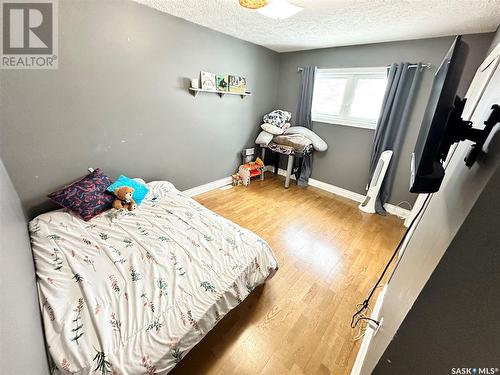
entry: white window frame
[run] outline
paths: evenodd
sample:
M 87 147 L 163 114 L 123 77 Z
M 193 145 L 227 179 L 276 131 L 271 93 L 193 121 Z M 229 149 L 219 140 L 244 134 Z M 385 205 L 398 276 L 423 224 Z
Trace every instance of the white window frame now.
M 358 79 L 363 78 L 387 78 L 387 67 L 372 67 L 368 68 L 355 68 L 333 69 L 318 69 L 316 75 L 316 80 L 320 79 L 337 78 L 347 78 L 348 80 L 346 85 L 339 115 L 334 115 L 314 112 L 314 103 L 311 115 L 312 121 L 339 125 L 356 127 L 370 129 L 375 129 L 377 124 L 378 119 L 372 120 L 364 118 L 357 118 L 348 115 L 353 99 Z M 313 96 L 313 104 L 314 102 L 314 94 Z

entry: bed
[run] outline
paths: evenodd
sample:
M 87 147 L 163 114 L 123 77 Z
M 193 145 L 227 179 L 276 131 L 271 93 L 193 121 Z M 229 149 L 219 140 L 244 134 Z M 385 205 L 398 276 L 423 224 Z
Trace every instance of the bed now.
M 47 346 L 53 362 L 54 372 L 84 374 L 166 374 L 213 328 L 222 317 L 235 307 L 255 288 L 273 276 L 279 266 L 268 244 L 253 233 L 212 212 L 180 192 L 169 182 L 150 182 L 149 194 L 137 210 L 130 212 L 107 211 L 86 223 L 65 209 L 43 214 L 31 221 L 29 225 Z

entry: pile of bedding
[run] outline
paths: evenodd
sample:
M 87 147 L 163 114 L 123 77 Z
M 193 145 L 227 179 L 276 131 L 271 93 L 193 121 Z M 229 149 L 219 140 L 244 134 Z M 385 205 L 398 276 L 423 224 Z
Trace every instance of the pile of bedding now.
M 289 128 L 279 135 L 274 135 L 269 133 L 264 130 L 260 132 L 255 141 L 255 143 L 262 147 L 266 147 L 272 149 L 277 147 L 283 150 L 290 148 L 295 152 L 307 153 L 313 150 L 322 152 L 327 150 L 328 146 L 325 141 L 311 130 L 304 127 L 294 126 Z
M 300 176 L 297 177 L 297 182 L 299 186 L 307 186 L 312 169 L 312 151 L 326 151 L 328 147 L 326 143 L 316 134 L 311 130 L 307 128 L 299 126 L 290 127 L 291 113 L 280 110 L 276 110 L 264 116 L 264 124 L 261 125 L 262 130 L 256 138 L 255 143 L 264 148 L 267 148 L 280 154 L 291 155 L 298 154 L 302 159 L 300 171 Z M 270 117 L 277 125 L 265 123 Z M 284 186 L 287 187 L 287 182 Z
M 261 127 L 262 130 L 254 142 L 262 147 L 266 147 L 283 154 L 302 153 L 307 154 L 314 150 L 322 152 L 327 150 L 328 146 L 322 139 L 311 130 L 304 127 L 296 126 L 290 127 L 291 113 L 283 110 L 275 110 L 263 116 L 263 123 Z
M 298 134 L 282 134 L 284 135 L 274 136 L 272 141 L 266 147 L 274 151 L 287 155 L 291 154 L 300 153 L 306 154 L 312 152 L 312 141 L 306 137 L 302 135 Z
M 267 243 L 253 233 L 219 216 L 181 193 L 169 182 L 153 182 L 148 184 L 149 192 L 139 209 L 129 212 L 110 210 L 86 222 L 65 209 L 42 214 L 30 222 L 30 232 L 46 341 L 56 372 L 80 374 L 164 374 L 171 370 L 204 336 L 223 316 L 236 306 L 255 288 L 274 275 L 278 266 L 273 254 Z
M 262 129 L 268 133 L 276 135 L 283 134 L 290 126 L 291 113 L 286 111 L 280 110 L 275 110 L 263 116 L 263 123 L 261 126 Z

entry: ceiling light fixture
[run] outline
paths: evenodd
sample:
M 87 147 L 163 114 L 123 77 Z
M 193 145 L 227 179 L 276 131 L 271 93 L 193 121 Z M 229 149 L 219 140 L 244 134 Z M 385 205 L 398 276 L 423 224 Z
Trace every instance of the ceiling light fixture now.
M 257 9 L 266 6 L 268 2 L 268 0 L 239 0 L 239 4 L 243 7 L 250 9 Z
M 280 20 L 288 18 L 296 14 L 304 9 L 304 8 L 296 6 L 290 3 L 286 0 L 272 0 L 269 4 L 265 6 L 258 9 L 257 12 L 265 16 L 273 19 Z

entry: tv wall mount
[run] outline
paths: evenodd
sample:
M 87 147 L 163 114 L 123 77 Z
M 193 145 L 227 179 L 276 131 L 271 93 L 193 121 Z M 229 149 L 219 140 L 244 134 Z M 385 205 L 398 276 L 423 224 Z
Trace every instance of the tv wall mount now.
M 497 104 L 492 105 L 490 114 L 488 118 L 484 123 L 484 129 L 473 128 L 473 122 L 462 120 L 462 113 L 467 99 L 462 99 L 457 96 L 455 99 L 454 107 L 451 112 L 448 120 L 447 133 L 443 141 L 445 147 L 442 147 L 443 152 L 441 156 L 444 161 L 452 144 L 462 141 L 469 140 L 474 142 L 464 160 L 467 167 L 471 167 L 476 161 L 496 124 L 500 123 L 500 106 Z

